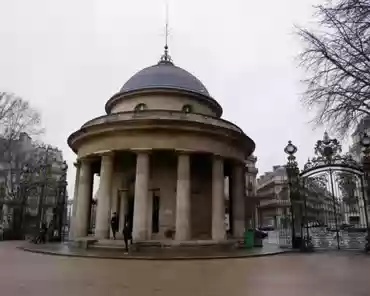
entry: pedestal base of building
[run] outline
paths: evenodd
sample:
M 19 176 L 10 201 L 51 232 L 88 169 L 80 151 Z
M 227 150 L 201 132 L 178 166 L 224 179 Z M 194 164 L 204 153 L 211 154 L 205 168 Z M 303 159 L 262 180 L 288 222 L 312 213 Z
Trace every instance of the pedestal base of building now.
M 262 248 L 244 249 L 226 248 L 222 249 L 212 248 L 207 243 L 207 247 L 180 247 L 164 248 L 160 249 L 156 248 L 145 248 L 138 251 L 134 250 L 134 248 L 130 248 L 129 252 L 125 252 L 123 248 L 122 242 L 117 240 L 107 248 L 106 246 L 92 245 L 87 249 L 76 248 L 66 243 L 58 243 L 36 244 L 25 243 L 24 246 L 17 247 L 25 251 L 42 254 L 72 257 L 94 258 L 105 259 L 123 259 L 146 260 L 200 260 L 217 259 L 240 258 L 252 257 L 269 256 L 288 252 L 282 249 L 277 245 L 267 244 Z
M 83 249 L 87 249 L 91 246 L 98 242 L 98 240 L 94 237 L 82 237 L 80 238 L 76 238 L 68 242 L 68 245 L 72 247 Z
M 239 240 L 226 240 L 222 241 L 204 240 L 197 240 L 181 241 L 181 242 L 174 240 L 147 240 L 145 241 L 140 241 L 134 242 L 131 248 L 137 251 L 143 251 L 147 250 L 154 251 L 155 249 L 162 250 L 175 250 L 198 249 L 221 250 L 228 250 L 235 249 L 239 247 Z M 124 249 L 125 247 L 124 241 L 120 239 L 115 240 L 100 240 L 91 245 L 90 248 L 103 249 L 120 249 L 120 248 Z

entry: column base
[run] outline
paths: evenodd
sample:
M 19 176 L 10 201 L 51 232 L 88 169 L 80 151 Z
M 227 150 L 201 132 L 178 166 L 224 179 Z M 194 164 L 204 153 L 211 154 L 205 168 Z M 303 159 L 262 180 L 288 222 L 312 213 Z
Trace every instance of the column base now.
M 212 236 L 212 241 L 221 242 L 227 240 L 227 237 L 225 232 L 224 234 L 220 234 Z
M 110 237 L 110 231 L 108 230 L 95 230 L 94 238 L 97 239 L 109 239 Z
M 191 225 L 184 225 L 187 223 L 182 223 L 180 227 L 177 227 L 183 231 L 177 231 L 176 229 L 174 241 L 177 242 L 182 242 L 191 241 L 190 226 Z
M 147 239 L 147 231 L 145 230 L 141 231 L 137 232 L 139 233 L 133 233 L 132 235 L 132 239 L 135 241 L 146 241 Z
M 83 237 L 87 237 L 88 235 L 88 230 L 83 228 L 75 228 L 75 230 L 73 232 L 73 239 L 78 239 Z
M 187 237 L 175 237 L 174 241 L 177 242 L 181 243 L 182 242 L 191 241 L 191 239 Z
M 240 238 L 244 237 L 245 227 L 245 222 L 241 220 L 234 220 L 233 223 L 233 237 L 236 238 Z

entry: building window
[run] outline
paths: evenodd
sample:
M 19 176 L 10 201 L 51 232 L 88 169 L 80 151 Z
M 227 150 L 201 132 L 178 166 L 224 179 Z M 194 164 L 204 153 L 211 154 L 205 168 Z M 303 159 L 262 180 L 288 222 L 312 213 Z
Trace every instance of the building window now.
M 143 103 L 139 103 L 141 104 L 136 105 L 135 110 L 137 112 L 143 111 L 147 109 L 147 105 Z
M 186 113 L 191 113 L 192 111 L 192 106 L 187 104 L 183 106 L 182 111 Z

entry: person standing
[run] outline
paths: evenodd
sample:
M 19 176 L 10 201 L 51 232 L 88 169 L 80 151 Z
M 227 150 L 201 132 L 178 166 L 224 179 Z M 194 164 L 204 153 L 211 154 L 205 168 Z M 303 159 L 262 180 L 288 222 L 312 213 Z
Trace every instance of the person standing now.
M 47 225 L 44 221 L 41 226 L 40 235 L 40 243 L 45 244 L 46 242 L 46 240 L 48 229 Z
M 112 217 L 111 220 L 111 227 L 113 235 L 113 239 L 115 240 L 116 238 L 116 234 L 118 230 L 119 224 L 117 214 L 118 213 L 114 212 Z
M 123 234 L 124 238 L 125 248 L 126 254 L 128 251 L 128 241 L 131 240 L 130 229 L 128 226 L 128 223 L 126 222 L 123 229 Z M 132 241 L 131 242 L 132 244 Z

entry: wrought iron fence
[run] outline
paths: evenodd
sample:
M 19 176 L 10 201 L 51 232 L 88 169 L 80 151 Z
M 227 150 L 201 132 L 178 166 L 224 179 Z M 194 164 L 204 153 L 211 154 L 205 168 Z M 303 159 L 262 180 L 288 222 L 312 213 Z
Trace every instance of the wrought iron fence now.
M 335 139 L 331 139 L 325 132 L 323 140 L 317 141 L 315 148 L 316 156 L 306 163 L 303 170 L 299 171 L 294 155 L 298 149 L 289 141 L 285 151 L 288 155 L 288 163 L 286 167 L 290 184 L 291 216 L 292 222 L 286 227 L 282 227 L 289 237 L 290 233 L 292 247 L 331 249 L 362 249 L 367 248 L 366 238 L 369 234 L 368 205 L 368 197 L 365 189 L 366 175 L 361 164 L 357 163 L 350 155 L 341 155 L 341 144 Z

